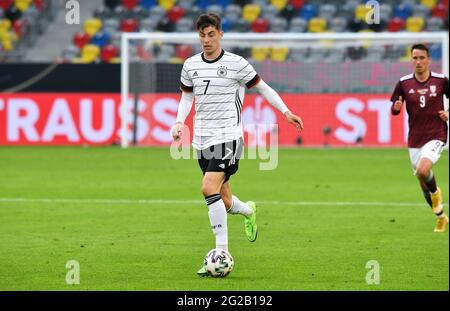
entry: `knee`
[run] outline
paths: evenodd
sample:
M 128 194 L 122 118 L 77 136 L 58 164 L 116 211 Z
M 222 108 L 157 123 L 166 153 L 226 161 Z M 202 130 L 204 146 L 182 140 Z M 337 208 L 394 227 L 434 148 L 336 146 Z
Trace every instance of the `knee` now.
M 418 168 L 417 166 L 416 173 L 417 177 L 421 179 L 421 180 L 425 180 L 429 175 L 430 171 L 427 168 L 420 166 Z
M 219 192 L 215 187 L 208 183 L 204 182 L 202 184 L 202 188 L 201 188 L 203 196 L 206 197 L 211 195 L 216 194 Z

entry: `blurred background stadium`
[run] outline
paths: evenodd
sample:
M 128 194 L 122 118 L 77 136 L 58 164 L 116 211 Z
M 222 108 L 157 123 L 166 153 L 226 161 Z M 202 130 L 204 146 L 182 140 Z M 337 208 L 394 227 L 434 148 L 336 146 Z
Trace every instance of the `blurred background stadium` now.
M 223 17 L 223 30 L 228 33 L 303 35 L 349 34 L 410 34 L 409 39 L 361 40 L 350 39 L 338 45 L 335 40 L 285 40 L 275 44 L 269 40 L 247 42 L 240 40 L 225 45 L 226 49 L 248 58 L 263 78 L 285 97 L 286 104 L 302 116 L 308 129 L 302 136 L 297 136 L 280 123 L 280 144 L 309 146 L 332 145 L 404 146 L 407 132 L 406 116 L 393 119 L 388 115 L 389 96 L 398 78 L 411 72 L 408 47 L 415 42 L 429 42 L 433 71 L 448 73 L 448 39 L 444 31 L 448 30 L 448 0 L 385 0 L 376 2 L 379 21 L 368 23 L 369 2 L 357 0 L 333 1 L 311 0 L 158 0 L 109 0 L 79 1 L 44 0 L 0 0 L 0 87 L 2 91 L 0 115 L 0 144 L 118 144 L 121 140 L 120 128 L 123 119 L 129 132 L 126 140 L 143 145 L 167 145 L 170 141 L 169 128 L 174 121 L 179 94 L 179 76 L 183 60 L 201 50 L 196 40 L 192 43 L 137 40 L 129 42 L 129 73 L 127 77 L 128 111 L 138 113 L 120 113 L 121 71 L 121 34 L 130 32 L 185 33 L 194 31 L 194 19 L 202 12 L 215 12 Z M 246 139 L 250 145 L 264 141 L 249 124 L 256 123 L 270 124 L 277 123 L 280 115 L 258 95 L 250 90 L 243 113 Z M 44 128 L 55 127 L 58 116 L 63 119 L 57 130 L 44 132 Z M 443 34 L 443 39 L 427 40 L 428 33 Z M 28 94 L 16 105 L 11 104 L 19 94 Z M 73 3 L 80 14 L 73 21 Z M 70 114 L 65 119 L 63 110 Z

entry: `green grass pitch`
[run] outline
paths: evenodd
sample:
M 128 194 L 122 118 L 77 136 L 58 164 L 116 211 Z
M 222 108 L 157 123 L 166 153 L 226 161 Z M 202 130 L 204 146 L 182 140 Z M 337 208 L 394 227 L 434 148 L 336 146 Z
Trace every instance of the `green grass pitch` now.
M 278 169 L 260 172 L 258 160 L 241 159 L 239 172 L 231 180 L 232 191 L 244 201 L 253 200 L 258 203 L 259 237 L 254 244 L 246 240 L 242 215 L 228 215 L 230 251 L 235 259 L 235 270 L 225 279 L 200 278 L 195 275 L 207 251 L 214 247 L 214 239 L 200 189 L 201 175 L 196 160 L 171 160 L 168 148 L 134 148 L 123 150 L 117 147 L 0 147 L 0 290 L 307 290 L 449 290 L 449 233 L 434 234 L 435 217 L 426 203 L 410 167 L 407 149 L 280 149 Z M 444 193 L 445 209 L 448 213 L 448 150 L 444 152 L 434 170 L 438 182 Z M 66 285 L 66 262 L 76 260 L 80 265 L 80 285 Z M 372 270 L 365 265 L 369 260 L 377 260 L 380 268 L 380 284 L 366 284 L 366 274 Z

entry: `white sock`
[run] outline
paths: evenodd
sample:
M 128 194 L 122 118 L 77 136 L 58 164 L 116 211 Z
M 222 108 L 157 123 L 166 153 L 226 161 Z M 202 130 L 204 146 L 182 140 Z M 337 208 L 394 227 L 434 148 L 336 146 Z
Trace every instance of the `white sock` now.
M 438 218 L 442 218 L 445 217 L 445 213 L 444 215 L 442 204 L 439 209 L 433 210 L 433 212 Z
M 215 194 L 207 197 L 205 199 L 209 209 L 209 217 L 212 230 L 216 238 L 216 248 L 220 248 L 224 249 L 228 251 L 228 241 L 227 218 L 227 214 L 224 202 L 219 194 Z
M 229 211 L 230 214 L 240 214 L 245 216 L 249 216 L 253 214 L 253 210 L 245 203 L 244 203 L 237 198 L 237 197 L 233 195 L 232 198 L 232 206 Z

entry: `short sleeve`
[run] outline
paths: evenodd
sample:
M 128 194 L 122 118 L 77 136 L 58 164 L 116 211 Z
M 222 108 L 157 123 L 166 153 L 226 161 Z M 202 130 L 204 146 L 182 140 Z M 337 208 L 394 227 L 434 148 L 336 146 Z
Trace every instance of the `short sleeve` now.
M 193 84 L 191 79 L 188 73 L 188 71 L 186 63 L 184 63 L 181 73 L 180 82 L 180 89 L 185 92 L 193 92 Z
M 246 59 L 242 58 L 239 62 L 239 68 L 237 71 L 237 78 L 238 82 L 242 85 L 246 85 L 247 88 L 250 88 L 256 85 L 260 80 L 260 78 L 257 73 L 253 67 Z
M 401 95 L 404 100 L 405 98 L 402 87 L 401 82 L 402 81 L 398 81 L 392 94 L 390 100 L 393 104 L 399 97 Z
M 444 80 L 444 88 L 443 86 L 444 93 L 447 98 L 449 98 L 449 80 L 446 76 L 443 80 Z

